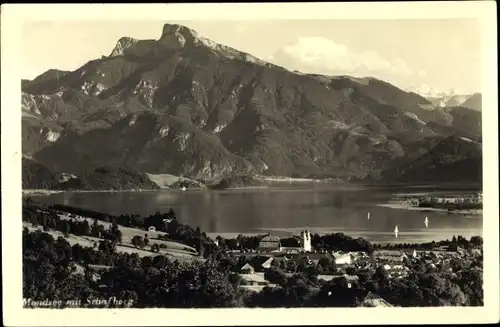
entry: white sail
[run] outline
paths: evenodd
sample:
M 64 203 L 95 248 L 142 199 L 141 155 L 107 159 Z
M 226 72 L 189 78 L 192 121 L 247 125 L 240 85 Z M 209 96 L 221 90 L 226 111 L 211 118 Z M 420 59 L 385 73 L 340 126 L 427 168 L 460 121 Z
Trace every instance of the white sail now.
M 424 221 L 426 228 L 428 228 L 429 222 L 428 217 L 425 218 L 425 223 Z
M 182 187 L 181 189 L 182 191 L 186 191 L 186 187 Z
M 399 230 L 397 225 L 396 224 L 394 231 L 396 239 L 398 236 Z
M 370 218 L 370 212 L 368 212 L 367 217 L 369 221 Z

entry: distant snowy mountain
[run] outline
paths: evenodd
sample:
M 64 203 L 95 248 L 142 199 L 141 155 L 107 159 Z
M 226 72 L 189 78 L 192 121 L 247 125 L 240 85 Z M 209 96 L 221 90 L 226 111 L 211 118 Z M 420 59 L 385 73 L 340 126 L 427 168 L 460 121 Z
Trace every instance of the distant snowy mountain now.
M 408 91 L 418 94 L 426 98 L 434 98 L 443 97 L 451 94 L 455 94 L 454 93 L 453 89 L 448 92 L 444 92 L 438 89 L 434 88 L 431 87 L 425 84 L 423 84 L 415 88 L 414 86 L 409 88 Z
M 408 91 L 415 93 L 425 98 L 431 102 L 435 107 L 452 107 L 461 106 L 466 103 L 474 96 L 478 95 L 477 93 L 473 94 L 462 94 L 452 89 L 446 92 L 429 86 L 424 84 L 418 87 L 409 87 Z M 476 107 L 470 109 L 481 110 L 476 108 Z

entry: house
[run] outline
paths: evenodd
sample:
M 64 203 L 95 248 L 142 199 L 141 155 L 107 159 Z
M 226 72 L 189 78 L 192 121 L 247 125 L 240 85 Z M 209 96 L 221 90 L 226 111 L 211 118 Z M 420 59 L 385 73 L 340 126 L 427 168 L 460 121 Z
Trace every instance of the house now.
M 85 268 L 79 264 L 78 264 L 74 262 L 73 261 L 71 266 L 72 272 L 70 273 L 80 275 L 85 275 Z
M 266 269 L 272 268 L 271 267 L 271 265 L 274 260 L 274 258 L 270 256 L 266 256 L 259 255 L 255 256 L 252 256 L 250 260 L 250 264 L 254 269 L 254 271 L 258 272 L 262 272 Z
M 352 256 L 349 254 L 335 253 L 331 254 L 333 255 L 335 262 L 336 265 L 350 265 L 352 262 Z
M 364 299 L 360 305 L 362 307 L 393 307 L 392 305 L 383 299 L 379 296 L 371 292 L 369 292 Z
M 327 253 L 326 254 L 322 253 L 301 253 L 294 256 L 293 257 L 294 261 L 298 264 L 303 263 L 308 264 L 312 264 L 317 265 L 319 261 L 323 258 L 330 259 L 328 260 L 333 260 L 334 258 L 331 254 Z
M 251 274 L 240 274 L 240 276 L 242 280 L 242 284 L 240 287 L 247 290 L 252 291 L 258 292 L 262 291 L 265 287 L 274 287 L 278 286 L 276 284 L 272 284 L 267 280 L 264 277 L 264 273 L 255 273 Z
M 367 257 L 367 254 L 363 252 L 349 252 L 349 255 L 351 255 L 353 261 L 356 261 L 361 260 Z
M 407 257 L 403 252 L 399 251 L 380 251 L 375 254 L 375 257 L 378 262 L 382 262 L 390 264 L 402 263 Z
M 240 274 L 242 281 L 240 288 L 250 291 L 254 292 L 258 292 L 262 291 L 265 287 L 275 287 L 278 285 L 270 283 L 269 281 L 264 278 L 264 273 L 254 273 L 252 274 Z
M 251 265 L 247 263 L 242 267 L 241 266 L 241 270 L 240 268 L 242 274 L 252 274 L 256 271 L 255 270 L 252 265 Z
M 274 236 L 269 234 L 262 238 L 257 249 L 258 252 L 280 252 L 282 248 L 281 249 L 281 244 L 280 239 L 278 236 Z

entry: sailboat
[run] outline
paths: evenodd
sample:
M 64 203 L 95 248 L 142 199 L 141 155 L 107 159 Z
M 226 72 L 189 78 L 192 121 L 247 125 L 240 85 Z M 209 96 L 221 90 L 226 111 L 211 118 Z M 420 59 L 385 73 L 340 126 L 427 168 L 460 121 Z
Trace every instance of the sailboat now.
M 424 223 L 426 227 L 427 228 L 428 228 L 429 222 L 428 217 L 426 217 Z
M 399 229 L 398 231 L 398 227 L 396 224 L 394 231 L 396 238 L 398 237 Z
M 370 220 L 370 212 L 368 212 L 367 217 L 368 220 Z
M 181 190 L 182 191 L 186 191 L 186 187 L 182 187 Z

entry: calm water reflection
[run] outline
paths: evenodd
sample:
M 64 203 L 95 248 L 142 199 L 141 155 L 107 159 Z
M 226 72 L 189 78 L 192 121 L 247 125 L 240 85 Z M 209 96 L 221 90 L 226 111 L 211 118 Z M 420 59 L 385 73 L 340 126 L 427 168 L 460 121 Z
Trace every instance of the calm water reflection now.
M 144 215 L 173 208 L 176 212 L 179 220 L 192 226 L 198 226 L 207 233 L 263 233 L 269 231 L 282 235 L 293 233 L 307 227 L 313 232 L 335 232 L 340 231 L 354 237 L 361 236 L 376 242 L 414 242 L 446 239 L 459 234 L 468 237 L 475 235 L 482 235 L 482 217 L 457 215 L 442 213 L 398 210 L 376 206 L 379 203 L 386 203 L 395 193 L 442 193 L 465 192 L 448 190 L 430 191 L 425 189 L 332 187 L 317 186 L 313 187 L 275 188 L 255 190 L 208 191 L 189 190 L 185 191 L 98 193 L 72 193 L 56 194 L 35 198 L 42 203 L 57 203 L 87 208 L 112 214 L 133 213 Z M 396 224 L 401 232 L 396 240 L 392 233 Z M 429 228 L 425 228 L 424 222 L 426 215 L 430 220 Z M 368 210 L 371 214 L 371 220 L 366 219 Z

